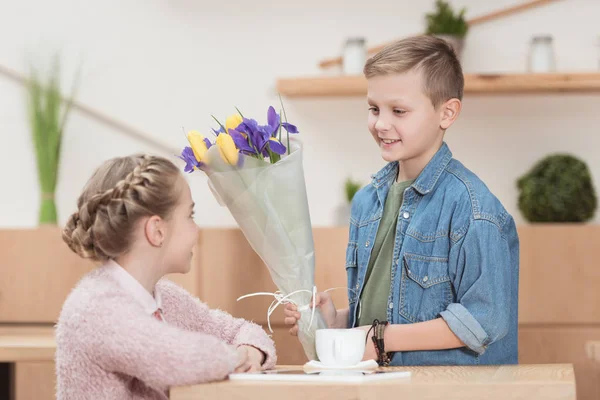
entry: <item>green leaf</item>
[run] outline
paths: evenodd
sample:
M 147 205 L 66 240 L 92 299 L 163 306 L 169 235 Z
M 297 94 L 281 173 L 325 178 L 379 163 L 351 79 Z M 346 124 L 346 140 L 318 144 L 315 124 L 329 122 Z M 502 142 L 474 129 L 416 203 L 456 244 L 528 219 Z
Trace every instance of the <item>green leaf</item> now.
M 280 121 L 278 129 L 278 139 L 281 143 L 281 134 L 282 128 L 281 119 L 280 120 Z M 280 115 L 280 119 L 282 114 L 282 113 L 281 109 L 279 115 Z
M 584 161 L 568 154 L 554 154 L 546 157 L 535 164 L 530 171 L 517 180 L 517 186 L 519 190 L 518 206 L 526 220 L 530 222 L 586 222 L 593 218 L 597 208 L 597 196 L 589 168 Z
M 468 30 L 468 25 L 465 19 L 466 8 L 462 8 L 460 12 L 456 13 L 454 11 L 448 2 L 441 0 L 437 0 L 435 4 L 436 10 L 425 15 L 425 20 L 427 25 L 426 32 L 428 34 L 446 34 L 460 37 L 464 37 Z
M 351 203 L 354 196 L 360 189 L 362 185 L 358 182 L 352 180 L 352 179 L 348 178 L 345 183 L 345 187 L 346 197 L 348 203 Z
M 61 152 L 63 130 L 73 103 L 73 95 L 69 101 L 64 100 L 61 92 L 60 79 L 61 72 L 59 55 L 55 55 L 52 66 L 46 79 L 42 80 L 39 73 L 32 65 L 30 69 L 30 75 L 27 87 L 28 112 L 31 131 L 37 162 L 38 178 L 42 194 L 44 198 L 40 210 L 40 222 L 47 223 L 56 223 L 56 211 L 48 197 L 54 193 L 56 189 Z
M 215 116 L 211 114 L 211 116 L 218 124 L 223 130 L 226 134 L 227 132 L 224 125 L 220 123 L 220 122 Z
M 281 156 L 278 154 L 271 151 L 270 147 L 268 147 L 267 150 L 268 150 L 270 162 L 271 164 L 275 164 L 277 162 L 281 159 Z
M 280 94 L 278 94 L 279 100 L 280 100 L 281 108 L 283 111 L 284 118 L 286 123 L 288 122 L 287 117 L 284 106 L 283 105 L 282 99 Z M 287 154 L 289 155 L 291 151 L 290 150 L 290 144 L 289 133 L 286 129 L 287 143 Z M 280 128 L 281 130 L 281 126 L 280 124 Z
M 242 118 L 245 118 L 241 112 L 236 106 L 235 108 L 236 110 Z

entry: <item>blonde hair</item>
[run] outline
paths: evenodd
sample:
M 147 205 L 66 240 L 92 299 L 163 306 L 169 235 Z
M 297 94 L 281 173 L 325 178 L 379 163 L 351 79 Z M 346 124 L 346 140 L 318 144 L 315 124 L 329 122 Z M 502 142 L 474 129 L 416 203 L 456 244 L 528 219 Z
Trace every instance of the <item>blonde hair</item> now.
M 396 73 L 405 73 L 411 71 L 420 71 L 423 77 L 425 94 L 430 98 L 434 107 L 435 107 L 452 98 L 462 99 L 464 87 L 464 78 L 461 65 L 451 45 L 444 40 L 433 36 L 421 35 L 400 40 L 390 44 L 367 61 L 364 68 L 364 74 L 367 79 L 378 76 Z
M 123 254 L 130 248 L 133 229 L 140 218 L 155 215 L 167 219 L 179 201 L 180 193 L 176 188 L 180 172 L 173 162 L 161 157 L 148 155 L 133 155 L 133 156 L 114 158 L 103 163 L 90 178 L 77 202 L 77 211 L 71 215 L 62 233 L 63 239 L 72 251 L 84 258 L 103 262 Z

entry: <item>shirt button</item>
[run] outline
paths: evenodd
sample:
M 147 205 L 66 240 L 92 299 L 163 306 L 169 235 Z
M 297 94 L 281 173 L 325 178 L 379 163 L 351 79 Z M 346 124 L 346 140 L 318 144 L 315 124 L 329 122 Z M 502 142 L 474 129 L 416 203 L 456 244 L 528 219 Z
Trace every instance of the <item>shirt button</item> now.
M 368 241 L 365 243 L 365 247 L 368 247 L 370 245 L 370 241 Z
M 405 212 L 404 211 L 403 216 L 404 219 L 408 219 L 410 216 L 411 215 L 407 212 Z
M 428 280 L 428 276 L 426 276 L 423 278 L 423 282 L 427 282 Z
M 393 303 L 389 303 L 389 309 L 393 309 Z

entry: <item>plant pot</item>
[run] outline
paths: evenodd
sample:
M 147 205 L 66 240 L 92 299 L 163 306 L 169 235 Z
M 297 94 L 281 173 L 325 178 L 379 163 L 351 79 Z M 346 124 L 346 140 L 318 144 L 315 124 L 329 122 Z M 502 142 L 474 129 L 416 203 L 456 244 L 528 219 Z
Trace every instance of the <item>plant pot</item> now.
M 465 39 L 462 37 L 457 36 L 453 35 L 441 34 L 436 34 L 434 36 L 444 40 L 448 43 L 449 43 L 455 52 L 458 59 L 461 60 L 464 46 Z
M 53 195 L 43 194 L 41 201 L 39 215 L 39 225 L 57 225 L 57 213 L 55 200 Z

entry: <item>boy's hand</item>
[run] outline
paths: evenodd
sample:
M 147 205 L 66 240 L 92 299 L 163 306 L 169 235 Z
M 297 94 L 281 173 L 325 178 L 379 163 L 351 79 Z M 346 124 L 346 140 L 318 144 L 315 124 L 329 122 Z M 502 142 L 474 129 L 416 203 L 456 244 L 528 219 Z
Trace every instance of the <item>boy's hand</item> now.
M 234 372 L 238 373 L 253 372 L 259 371 L 262 369 L 262 365 L 264 358 L 264 353 L 252 346 L 242 345 L 237 348 L 238 358 L 238 364 Z
M 320 309 L 321 313 L 328 328 L 332 328 L 336 327 L 337 311 L 330 295 L 326 292 L 316 293 L 316 307 Z M 290 325 L 292 326 L 289 331 L 291 335 L 297 336 L 299 328 L 298 327 L 297 322 L 300 318 L 300 312 L 297 311 L 297 307 L 293 304 L 286 304 L 284 310 L 285 317 L 284 321 L 286 325 Z M 312 298 L 311 300 L 310 306 L 312 309 Z

